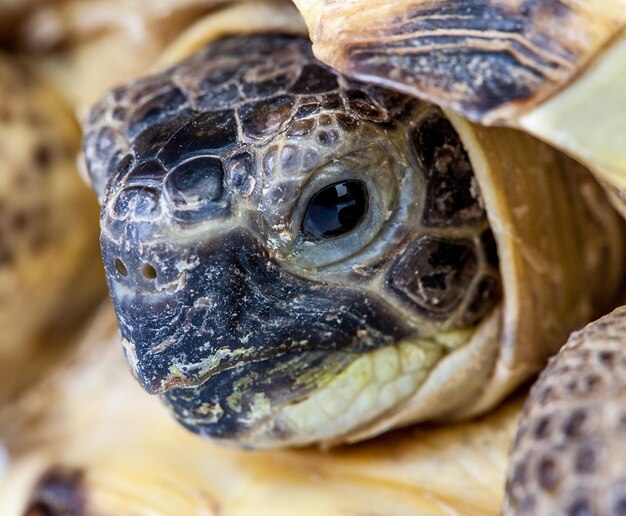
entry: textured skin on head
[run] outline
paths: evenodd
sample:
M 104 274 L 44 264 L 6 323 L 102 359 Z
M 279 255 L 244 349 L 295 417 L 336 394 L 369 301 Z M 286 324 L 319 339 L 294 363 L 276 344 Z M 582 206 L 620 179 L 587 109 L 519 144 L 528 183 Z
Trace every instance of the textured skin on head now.
M 319 120 L 320 126 L 338 124 L 341 129 L 348 130 L 355 127 L 355 119 L 385 123 L 405 111 L 412 100 L 399 94 L 357 84 L 346 80 L 313 58 L 306 39 L 252 36 L 248 38 L 254 49 L 243 49 L 239 38 L 228 38 L 214 43 L 185 61 L 160 75 L 149 77 L 112 91 L 92 110 L 86 123 L 85 150 L 93 187 L 101 198 L 105 186 L 113 174 L 121 174 L 120 164 L 126 156 L 158 163 L 168 169 L 197 149 L 203 154 L 225 158 L 235 155 L 237 162 L 245 160 L 246 156 L 237 156 L 237 146 L 247 144 L 260 147 L 275 138 L 288 122 L 297 121 L 289 132 L 294 138 L 316 136 L 318 122 L 315 116 L 325 109 L 332 116 L 336 111 L 345 115 L 338 120 Z M 284 156 L 286 172 L 296 172 L 316 160 L 312 148 L 306 156 Z M 328 145 L 335 144 L 336 132 L 327 133 L 321 126 L 319 138 L 328 138 Z M 194 127 L 214 125 L 215 133 L 195 133 Z M 181 147 L 176 137 L 198 148 Z
M 622 307 L 572 335 L 560 352 L 554 357 L 533 386 L 520 420 L 518 433 L 512 449 L 507 482 L 504 515 L 562 514 L 570 516 L 598 514 L 620 516 L 626 512 L 626 372 L 626 307 Z
M 145 389 L 162 395 L 184 425 L 215 437 L 246 440 L 259 424 L 257 413 L 264 407 L 264 422 L 275 416 L 266 410 L 299 402 L 334 378 L 361 354 L 408 339 L 431 338 L 443 331 L 473 326 L 499 301 L 501 288 L 493 242 L 470 161 L 453 127 L 438 109 L 401 94 L 350 81 L 314 59 L 307 39 L 275 35 L 221 39 L 167 71 L 112 91 L 92 111 L 85 126 L 85 154 L 92 183 L 103 205 L 101 238 L 105 266 L 130 364 Z M 311 242 L 301 230 L 308 204 L 316 193 L 334 183 L 353 180 L 367 183 L 369 207 L 362 221 L 343 237 Z M 276 438 L 286 438 L 275 428 Z
M 538 102 L 562 88 L 624 27 L 623 6 L 619 1 L 603 0 L 580 2 L 569 0 L 527 1 L 495 1 L 491 0 L 430 2 L 421 0 L 372 0 L 365 3 L 356 0 L 295 0 L 308 24 L 316 55 L 322 60 L 354 78 L 398 89 L 459 112 L 468 118 L 485 122 L 502 121 Z

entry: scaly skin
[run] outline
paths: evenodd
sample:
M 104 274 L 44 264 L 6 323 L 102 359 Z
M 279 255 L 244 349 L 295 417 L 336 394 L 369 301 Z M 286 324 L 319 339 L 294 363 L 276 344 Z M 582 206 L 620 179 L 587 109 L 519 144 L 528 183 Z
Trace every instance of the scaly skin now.
M 86 124 L 85 153 L 92 183 L 102 203 L 102 247 L 106 270 L 129 360 L 138 379 L 149 392 L 160 394 L 179 420 L 194 431 L 241 445 L 259 447 L 306 443 L 335 438 L 369 423 L 412 396 L 435 363 L 471 340 L 474 326 L 498 303 L 500 288 L 495 247 L 469 160 L 454 129 L 441 112 L 410 97 L 350 81 L 313 59 L 308 40 L 272 35 L 222 39 L 169 70 L 110 92 L 92 111 Z M 369 207 L 362 221 L 344 235 L 328 239 L 307 237 L 303 228 L 308 203 L 324 187 L 342 181 L 358 181 L 367 186 Z M 366 406 L 338 424 L 342 404 L 322 417 L 313 416 L 309 409 L 296 413 L 291 410 L 328 386 L 331 395 Z M 367 371 L 374 371 L 380 382 L 352 383 Z M 356 367 L 341 386 L 330 383 L 352 364 Z M 384 347 L 394 351 L 386 355 L 375 354 Z M 393 368 L 397 360 L 408 370 Z M 373 390 L 361 394 L 367 383 Z

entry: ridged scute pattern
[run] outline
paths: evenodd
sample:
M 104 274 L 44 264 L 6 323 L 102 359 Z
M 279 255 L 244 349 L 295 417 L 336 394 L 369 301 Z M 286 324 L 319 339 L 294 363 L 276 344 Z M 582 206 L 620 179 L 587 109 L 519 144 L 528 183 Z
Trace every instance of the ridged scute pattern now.
M 452 0 L 435 2 L 424 0 L 294 0 L 307 21 L 316 56 L 351 77 L 397 89 L 454 110 L 471 119 L 491 123 L 495 121 L 506 123 L 530 106 L 539 103 L 567 85 L 624 28 L 623 4 L 618 0 L 548 0 L 536 1 Z

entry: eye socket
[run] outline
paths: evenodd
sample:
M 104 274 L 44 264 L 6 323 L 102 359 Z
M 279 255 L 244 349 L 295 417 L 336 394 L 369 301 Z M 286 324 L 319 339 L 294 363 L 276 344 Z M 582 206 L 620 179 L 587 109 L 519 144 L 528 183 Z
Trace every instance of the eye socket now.
M 369 206 L 369 194 L 364 182 L 356 180 L 347 180 L 332 184 L 323 188 L 310 199 L 302 224 L 302 231 L 305 236 L 313 240 L 327 239 L 343 235 L 357 227 L 367 213 Z

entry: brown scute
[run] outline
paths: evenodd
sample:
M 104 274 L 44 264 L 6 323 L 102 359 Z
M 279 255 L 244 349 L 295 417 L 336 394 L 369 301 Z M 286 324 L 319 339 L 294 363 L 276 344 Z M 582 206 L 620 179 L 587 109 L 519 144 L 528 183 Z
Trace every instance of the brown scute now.
M 473 120 L 490 122 L 510 120 L 510 111 L 518 112 L 556 92 L 571 80 L 623 27 L 622 6 L 612 0 L 594 0 L 579 3 L 573 0 L 512 1 L 504 2 L 491 0 L 434 2 L 409 0 L 397 0 L 393 2 L 347 0 L 332 2 L 326 0 L 324 9 L 303 10 L 318 57 L 351 77 L 402 91 L 454 110 Z
M 623 337 L 626 333 L 626 307 L 622 307 L 574 334 L 560 352 L 552 359 L 534 386 L 520 420 L 518 434 L 512 449 L 507 482 L 504 515 L 522 514 L 617 515 L 626 513 L 626 486 L 624 478 L 626 459 L 626 441 L 624 437 L 624 407 L 626 403 L 626 348 Z M 526 511 L 524 506 L 531 497 L 534 501 L 532 510 Z
M 73 469 L 62 467 L 54 467 L 45 473 L 34 488 L 28 507 L 25 512 L 25 516 L 81 516 L 86 514 L 86 495 L 84 485 L 84 473 L 79 469 Z

